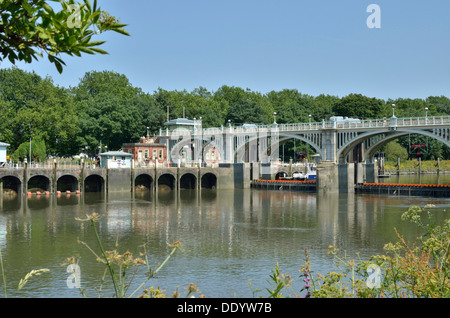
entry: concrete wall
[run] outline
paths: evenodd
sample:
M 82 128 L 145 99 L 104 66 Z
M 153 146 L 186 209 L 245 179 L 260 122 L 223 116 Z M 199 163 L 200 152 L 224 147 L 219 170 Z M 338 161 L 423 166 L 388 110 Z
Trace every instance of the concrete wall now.
M 333 162 L 326 161 L 322 161 L 317 168 L 317 191 L 321 193 L 339 193 L 339 176 L 338 165 Z
M 132 190 L 131 173 L 131 169 L 126 169 L 120 168 L 122 169 L 109 169 L 107 176 L 107 192 L 131 192 Z
M 354 163 L 350 163 L 348 164 L 340 164 L 338 167 L 339 188 L 339 192 L 342 193 L 353 193 L 354 191 L 355 179 L 355 165 Z

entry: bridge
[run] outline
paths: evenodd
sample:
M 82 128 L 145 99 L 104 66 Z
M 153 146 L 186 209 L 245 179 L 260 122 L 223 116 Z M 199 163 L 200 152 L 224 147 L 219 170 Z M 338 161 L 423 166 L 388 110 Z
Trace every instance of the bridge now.
M 377 174 L 375 160 L 375 155 L 380 148 L 387 143 L 398 138 L 414 134 L 422 135 L 437 140 L 450 147 L 450 116 L 434 116 L 397 118 L 393 112 L 392 117 L 380 119 L 368 119 L 364 120 L 343 118 L 335 118 L 329 121 L 286 124 L 277 124 L 275 120 L 273 124 L 268 125 L 246 124 L 238 126 L 230 124 L 215 128 L 202 128 L 201 120 L 194 120 L 194 125 L 189 128 L 177 127 L 173 129 L 160 130 L 159 137 L 161 142 L 167 145 L 169 159 L 173 162 L 179 162 L 186 158 L 194 162 L 201 162 L 205 160 L 204 154 L 211 148 L 217 150 L 220 164 L 233 164 L 248 163 L 253 169 L 248 173 L 254 176 L 256 171 L 264 179 L 273 179 L 278 169 L 272 164 L 279 159 L 279 149 L 282 144 L 291 140 L 299 140 L 309 145 L 313 148 L 320 159 L 317 184 L 318 190 L 328 191 L 354 191 L 355 184 L 366 182 L 374 182 Z
M 254 162 L 269 162 L 278 159 L 280 145 L 291 140 L 299 140 L 306 143 L 312 147 L 320 157 L 322 161 L 337 163 L 358 162 L 373 163 L 375 154 L 382 146 L 391 141 L 400 137 L 412 134 L 423 135 L 437 140 L 450 147 L 450 116 L 435 116 L 398 118 L 394 116 L 388 119 L 360 120 L 343 120 L 302 123 L 284 124 L 258 125 L 254 124 L 237 126 L 230 125 L 217 128 L 201 128 L 201 120 L 197 120 L 192 129 L 181 128 L 160 130 L 159 137 L 162 142 L 167 142 L 170 156 L 169 160 L 176 161 L 186 156 L 187 151 L 189 159 L 195 161 L 204 161 L 203 154 L 206 149 L 213 147 L 219 152 L 220 162 L 227 163 Z
M 280 145 L 290 140 L 300 140 L 312 146 L 320 157 L 320 163 L 317 167 L 317 181 L 314 186 L 318 192 L 354 192 L 358 184 L 375 182 L 378 170 L 374 160 L 375 154 L 380 147 L 392 140 L 410 134 L 420 134 L 437 140 L 450 147 L 450 116 L 397 118 L 393 116 L 388 119 L 366 120 L 338 120 L 330 122 L 322 122 L 290 124 L 252 125 L 232 126 L 203 129 L 199 120 L 189 129 L 181 128 L 161 130 L 159 136 L 161 142 L 166 142 L 170 161 L 174 167 L 138 167 L 115 169 L 93 169 L 82 165 L 70 168 L 58 167 L 54 165 L 43 167 L 0 168 L 0 197 L 6 189 L 25 194 L 31 189 L 38 188 L 47 193 L 69 192 L 131 192 L 135 191 L 136 187 L 144 187 L 156 192 L 162 186 L 175 190 L 183 188 L 193 189 L 210 188 L 222 189 L 241 188 L 249 188 L 259 180 L 274 180 L 279 172 L 294 171 L 291 165 L 287 171 L 285 166 L 277 164 Z M 213 147 L 218 153 L 218 161 L 214 167 L 204 167 L 204 154 Z M 189 159 L 189 166 L 182 166 L 181 160 Z

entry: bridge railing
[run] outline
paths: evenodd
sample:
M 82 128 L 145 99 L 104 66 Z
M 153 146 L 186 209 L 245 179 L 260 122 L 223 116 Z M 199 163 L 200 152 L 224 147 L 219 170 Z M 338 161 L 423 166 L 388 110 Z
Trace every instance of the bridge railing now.
M 228 133 L 242 133 L 249 134 L 270 132 L 277 131 L 318 131 L 322 129 L 348 129 L 369 128 L 396 127 L 419 126 L 429 126 L 450 124 L 450 116 L 428 116 L 424 117 L 414 117 L 373 119 L 357 120 L 338 122 L 329 122 L 324 121 L 320 122 L 302 123 L 276 124 L 254 124 L 246 126 L 244 125 L 233 125 L 223 126 L 219 128 L 206 128 L 194 130 L 193 134 L 197 136 L 202 135 L 214 135 Z M 160 136 L 165 137 L 177 137 L 181 136 L 180 131 L 160 130 Z

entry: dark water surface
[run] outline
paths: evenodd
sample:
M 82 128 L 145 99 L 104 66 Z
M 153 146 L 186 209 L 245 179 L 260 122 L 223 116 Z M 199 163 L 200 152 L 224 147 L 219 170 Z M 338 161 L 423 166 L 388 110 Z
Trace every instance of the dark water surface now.
M 417 228 L 400 220 L 401 214 L 413 205 L 435 204 L 430 210 L 441 221 L 450 216 L 450 199 L 417 197 L 343 194 L 322 196 L 309 193 L 245 189 L 247 190 L 187 190 L 162 194 L 155 198 L 151 193 L 142 193 L 133 198 L 130 193 L 114 194 L 87 194 L 56 197 L 19 197 L 13 200 L 0 200 L 0 244 L 7 287 L 7 297 L 81 297 L 79 290 L 68 287 L 67 265 L 61 265 L 69 256 L 79 257 L 81 286 L 85 289 L 88 297 L 109 297 L 114 295 L 108 274 L 103 285 L 104 267 L 87 247 L 78 241 L 83 241 L 100 255 L 93 231 L 89 224 L 74 220 L 95 212 L 100 214 L 99 233 L 106 250 L 130 251 L 137 256 L 145 243 L 151 267 L 155 269 L 165 258 L 171 250 L 167 245 L 176 241 L 181 241 L 184 253 L 175 253 L 155 278 L 151 279 L 145 286 L 159 286 L 169 294 L 177 290 L 183 295 L 187 286 L 193 282 L 206 297 L 240 297 L 267 296 L 269 276 L 278 262 L 281 273 L 290 274 L 294 281 L 290 292 L 299 292 L 302 286 L 299 269 L 305 260 L 305 247 L 309 250 L 313 271 L 324 274 L 334 269 L 333 258 L 327 255 L 328 245 L 336 246 L 352 258 L 367 259 L 370 255 L 382 253 L 384 243 L 397 241 L 394 227 L 409 240 L 418 236 Z M 21 291 L 16 290 L 18 283 L 30 270 L 46 268 L 50 271 L 30 280 Z M 144 279 L 145 267 L 141 268 L 128 291 L 128 296 Z M 4 286 L 0 278 L 0 297 L 4 296 Z M 134 297 L 141 294 L 140 288 Z M 252 289 L 261 289 L 257 294 Z

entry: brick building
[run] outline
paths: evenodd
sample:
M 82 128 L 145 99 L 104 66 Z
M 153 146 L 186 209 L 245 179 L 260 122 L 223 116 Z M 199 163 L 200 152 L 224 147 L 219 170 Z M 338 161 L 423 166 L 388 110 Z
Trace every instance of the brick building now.
M 166 145 L 159 143 L 157 138 L 153 137 L 152 139 L 148 134 L 147 137 L 141 137 L 138 143 L 123 143 L 123 151 L 128 153 L 133 154 L 135 163 L 143 163 L 147 164 L 151 162 L 152 163 L 156 161 L 159 162 L 165 162 L 167 157 Z

